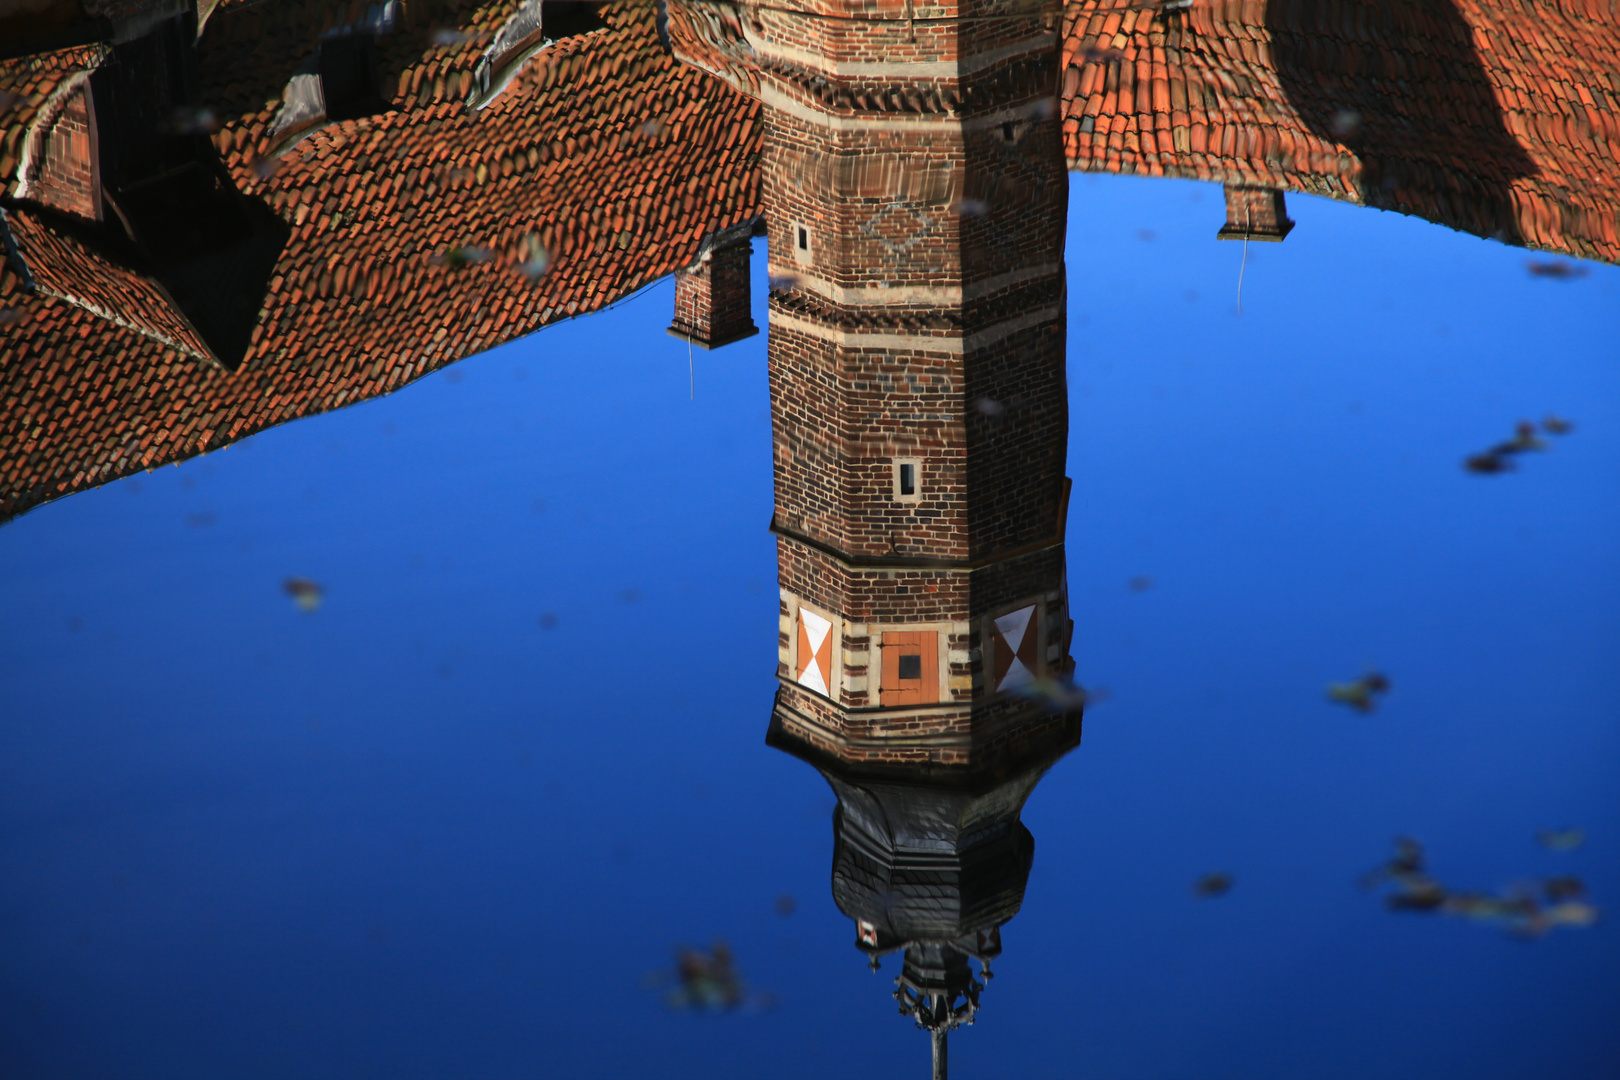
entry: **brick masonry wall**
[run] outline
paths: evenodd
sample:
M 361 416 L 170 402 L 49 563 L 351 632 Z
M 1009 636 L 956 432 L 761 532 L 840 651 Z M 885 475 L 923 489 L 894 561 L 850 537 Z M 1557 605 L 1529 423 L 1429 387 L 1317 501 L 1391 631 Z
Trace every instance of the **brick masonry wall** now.
M 98 217 L 98 202 L 89 97 L 86 86 L 70 97 L 37 143 L 39 155 L 29 185 L 29 196 L 62 212 L 93 220 Z
M 970 350 L 966 367 L 965 447 L 967 520 L 971 541 L 969 556 L 977 560 L 1059 535 L 1068 430 L 1066 371 L 1066 323 L 1061 305 L 1039 324 L 1016 332 L 986 347 Z
M 966 621 L 969 617 L 970 575 L 958 571 L 902 568 L 852 568 L 816 549 L 785 536 L 778 538 L 779 576 L 781 587 L 828 611 L 837 612 L 851 622 L 897 624 Z
M 1055 103 L 1056 62 L 1048 66 L 1053 82 L 1041 95 L 1016 101 L 967 127 L 963 145 L 966 209 L 960 221 L 964 281 L 978 282 L 1040 266 L 1059 271 L 1063 261 L 1068 184 L 1060 124 Z
M 1227 219 L 1223 231 L 1230 233 L 1250 233 L 1257 236 L 1269 237 L 1280 236 L 1288 230 L 1289 224 L 1286 213 L 1284 191 L 1275 188 L 1243 186 L 1228 183 L 1224 188 Z
M 903 306 L 902 291 L 912 287 L 937 291 L 946 283 L 973 294 L 975 285 L 1037 266 L 1057 267 L 1062 261 L 1067 187 L 1060 128 L 1050 96 L 1035 96 L 1010 103 L 1000 114 L 969 126 L 951 116 L 907 117 L 899 131 L 889 119 L 870 118 L 837 128 L 772 109 L 766 113 L 762 180 L 770 233 L 773 271 L 779 278 L 802 274 L 842 289 L 889 290 L 895 297 L 869 301 L 883 307 Z M 810 232 L 810 257 L 804 257 L 797 232 L 802 226 Z
M 1039 670 L 1064 671 L 1067 616 L 1061 535 L 1067 424 L 1063 260 L 1067 183 L 1055 99 L 1059 58 L 1055 38 L 1038 18 L 909 24 L 903 3 L 874 0 L 839 7 L 838 14 L 878 16 L 817 19 L 758 9 L 748 13 L 760 51 L 756 75 L 771 93 L 764 116 L 762 182 L 773 274 L 770 356 L 781 612 L 778 721 L 808 742 L 844 760 L 966 767 L 1077 726 L 1079 717 L 1054 715 L 1042 703 L 986 687 L 987 618 L 1029 603 L 1038 604 Z M 944 703 L 879 709 L 874 688 L 878 635 L 909 626 L 941 634 Z M 829 698 L 797 685 L 790 670 L 796 605 L 801 601 L 833 616 L 839 637 L 838 678 Z M 900 499 L 894 485 L 897 458 L 919 463 L 917 498 Z M 907 78 L 908 62 L 960 63 L 968 76 Z M 1010 3 L 988 0 L 939 9 L 931 14 L 1013 13 Z
M 957 560 L 967 556 L 965 391 L 960 357 L 948 353 L 848 347 L 778 326 L 773 332 L 769 359 L 776 449 L 777 511 L 781 524 L 848 554 L 870 556 L 908 555 Z M 919 461 L 918 500 L 905 502 L 895 497 L 895 459 Z
M 794 6 L 812 18 L 779 8 L 762 10 L 755 15 L 760 36 L 776 47 L 818 58 L 824 65 L 958 63 L 986 53 L 1018 46 L 1039 35 L 1055 40 L 1053 16 L 1031 11 L 1026 0 L 970 0 L 960 3 L 934 3 L 891 0 L 822 0 Z
M 1006 709 L 991 717 L 976 708 L 964 731 L 958 718 L 956 730 L 931 735 L 862 737 L 837 728 L 842 717 L 811 695 L 783 685 L 773 712 L 774 719 L 792 738 L 841 761 L 860 764 L 935 765 L 951 771 L 993 770 L 1008 763 L 1032 757 L 1051 747 L 1079 742 L 1082 715 L 1077 711 L 1056 714 L 1026 701 L 1019 710 Z

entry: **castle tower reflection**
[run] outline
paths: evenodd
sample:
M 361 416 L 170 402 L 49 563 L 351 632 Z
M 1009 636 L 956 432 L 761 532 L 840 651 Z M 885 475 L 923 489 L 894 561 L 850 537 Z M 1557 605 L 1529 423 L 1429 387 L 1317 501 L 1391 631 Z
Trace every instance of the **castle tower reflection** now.
M 979 2 L 950 4 L 922 19 L 897 2 L 808 14 L 710 4 L 671 4 L 667 27 L 676 56 L 723 78 L 763 103 L 762 200 L 771 249 L 770 365 L 781 613 L 776 721 L 783 731 L 839 760 L 977 770 L 1059 733 L 1067 717 L 1030 689 L 1068 675 L 1068 630 L 1062 542 L 1066 504 L 1063 249 L 1066 179 L 1057 112 L 1058 43 L 1054 27 L 1040 10 Z
M 713 3 L 671 3 L 667 28 L 674 54 L 762 102 L 762 209 L 770 242 L 770 371 L 780 602 L 778 680 L 770 742 L 815 764 L 838 794 L 833 895 L 874 965 L 890 952 L 903 957 L 895 993 L 901 1011 L 932 1035 L 936 1077 L 945 1075 L 948 1031 L 974 1020 L 990 962 L 1000 951 L 1000 927 L 1018 911 L 1034 848 L 1018 812 L 1046 766 L 1079 741 L 1081 695 L 1072 690 L 1063 542 L 1067 424 L 1063 247 L 1067 186 L 1057 102 L 1059 54 L 1055 22 L 1035 7 L 969 0 L 916 10 L 899 0 L 861 6 L 827 5 L 801 12 Z

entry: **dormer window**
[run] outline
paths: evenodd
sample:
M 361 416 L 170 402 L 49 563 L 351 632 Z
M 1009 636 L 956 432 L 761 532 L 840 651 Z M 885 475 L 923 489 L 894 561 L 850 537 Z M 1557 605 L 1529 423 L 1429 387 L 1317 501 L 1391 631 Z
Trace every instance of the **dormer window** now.
M 546 0 L 544 7 L 544 36 L 549 43 L 590 33 L 607 27 L 600 13 L 600 4 L 592 0 Z
M 397 0 L 390 0 L 380 7 L 373 6 L 363 19 L 335 30 L 322 39 L 316 51 L 289 80 L 283 92 L 283 104 L 270 128 L 274 139 L 269 155 L 279 154 L 328 123 L 377 115 L 390 109 L 380 91 L 380 67 L 377 56 L 377 38 L 392 31 L 398 12 Z
M 370 33 L 349 33 L 328 38 L 321 43 L 317 59 L 317 69 L 324 106 L 325 118 L 329 121 L 340 121 L 374 115 L 387 109 L 378 92 L 379 81 L 375 39 Z
M 605 28 L 597 0 L 526 0 L 498 31 L 492 44 L 485 50 L 473 72 L 473 86 L 467 102 L 471 109 L 480 110 L 496 99 L 529 60 L 544 48 L 561 40 L 587 34 Z

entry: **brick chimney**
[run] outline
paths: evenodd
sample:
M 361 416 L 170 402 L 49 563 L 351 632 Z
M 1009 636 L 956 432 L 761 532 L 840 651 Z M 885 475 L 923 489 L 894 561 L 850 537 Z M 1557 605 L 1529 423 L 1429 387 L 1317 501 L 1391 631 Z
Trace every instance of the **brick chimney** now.
M 1286 215 L 1284 191 L 1275 188 L 1227 184 L 1224 188 L 1226 207 L 1226 223 L 1216 236 L 1221 240 L 1238 240 L 1249 239 L 1257 241 L 1281 242 L 1295 225 Z
M 751 317 L 750 277 L 751 228 L 735 230 L 736 235 L 721 235 L 706 247 L 696 264 L 677 273 L 674 319 L 667 332 L 706 349 L 714 349 L 755 335 L 759 331 Z

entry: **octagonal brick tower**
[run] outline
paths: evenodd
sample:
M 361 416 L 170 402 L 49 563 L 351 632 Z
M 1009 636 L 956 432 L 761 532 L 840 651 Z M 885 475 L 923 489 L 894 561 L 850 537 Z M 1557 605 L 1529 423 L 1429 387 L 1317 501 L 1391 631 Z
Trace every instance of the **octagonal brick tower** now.
M 763 102 L 763 199 L 770 251 L 769 355 L 781 613 L 775 728 L 843 761 L 976 769 L 1055 733 L 1074 718 L 1029 695 L 1028 685 L 1070 670 L 1063 548 L 1067 424 L 1063 250 L 1067 187 L 1056 101 L 1059 55 L 1053 16 L 1026 2 L 811 1 L 798 11 L 687 0 L 669 0 L 665 26 L 674 54 Z

